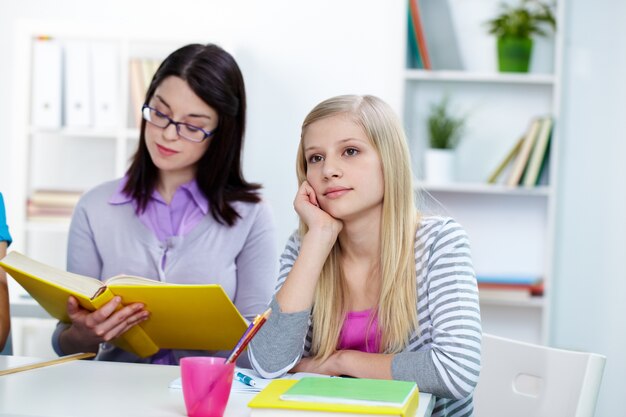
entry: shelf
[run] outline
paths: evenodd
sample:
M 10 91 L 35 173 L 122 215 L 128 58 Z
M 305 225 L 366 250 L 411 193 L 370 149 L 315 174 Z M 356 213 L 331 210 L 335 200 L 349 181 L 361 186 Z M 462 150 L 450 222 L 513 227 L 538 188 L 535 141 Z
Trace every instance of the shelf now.
M 32 126 L 28 129 L 31 135 L 39 134 L 42 135 L 49 135 L 69 137 L 89 138 L 100 139 L 114 139 L 118 136 L 118 132 L 112 129 L 110 130 L 95 130 L 92 128 L 70 128 L 46 129 Z
M 69 229 L 71 218 L 66 219 L 52 220 L 27 220 L 26 225 L 26 230 L 30 232 L 55 232 L 64 233 L 68 231 Z
M 125 137 L 130 140 L 138 140 L 140 135 L 140 131 L 139 128 L 126 128 L 125 131 Z
M 543 308 L 545 304 L 543 297 L 534 297 L 526 300 L 515 300 L 496 298 L 480 298 L 480 304 L 486 306 L 493 306 L 529 308 Z
M 484 194 L 508 196 L 527 196 L 546 197 L 551 194 L 551 188 L 548 186 L 540 186 L 527 188 L 525 187 L 510 187 L 505 185 L 478 183 L 462 183 L 440 184 L 431 184 L 424 182 L 418 182 L 416 188 L 419 191 L 455 193 L 476 194 Z
M 11 312 L 11 316 L 15 318 L 17 317 L 30 318 L 51 318 L 51 316 L 35 301 L 26 294 L 20 297 L 20 299 L 15 301 L 11 300 L 10 305 Z
M 411 81 L 453 82 L 470 83 L 489 83 L 512 84 L 527 84 L 546 85 L 550 86 L 554 84 L 556 78 L 551 74 L 507 73 L 478 73 L 463 71 L 433 71 L 417 69 L 408 69 L 405 73 L 405 79 Z

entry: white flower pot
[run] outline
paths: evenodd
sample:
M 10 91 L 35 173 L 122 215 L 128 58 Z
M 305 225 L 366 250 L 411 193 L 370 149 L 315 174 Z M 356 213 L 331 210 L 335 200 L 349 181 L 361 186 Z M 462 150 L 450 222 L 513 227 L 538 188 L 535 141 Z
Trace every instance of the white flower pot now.
M 425 181 L 432 184 L 445 184 L 454 182 L 455 176 L 455 154 L 454 150 L 446 149 L 426 149 L 424 159 L 425 168 L 424 172 L 425 176 Z

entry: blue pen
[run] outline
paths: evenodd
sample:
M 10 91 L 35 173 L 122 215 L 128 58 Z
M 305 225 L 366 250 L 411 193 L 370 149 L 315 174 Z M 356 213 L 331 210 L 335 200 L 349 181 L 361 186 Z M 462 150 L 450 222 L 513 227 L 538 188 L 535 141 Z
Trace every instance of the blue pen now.
M 249 386 L 255 387 L 256 386 L 256 382 L 251 377 L 240 372 L 236 372 L 235 375 L 236 379 L 241 382 Z

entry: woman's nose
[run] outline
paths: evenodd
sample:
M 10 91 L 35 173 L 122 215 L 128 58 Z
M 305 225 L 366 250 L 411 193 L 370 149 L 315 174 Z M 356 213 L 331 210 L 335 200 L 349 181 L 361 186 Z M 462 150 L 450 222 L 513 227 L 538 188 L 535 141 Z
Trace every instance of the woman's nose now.
M 169 125 L 164 128 L 163 127 L 163 131 L 162 135 L 164 139 L 172 141 L 178 139 L 179 137 L 176 124 L 170 123 Z

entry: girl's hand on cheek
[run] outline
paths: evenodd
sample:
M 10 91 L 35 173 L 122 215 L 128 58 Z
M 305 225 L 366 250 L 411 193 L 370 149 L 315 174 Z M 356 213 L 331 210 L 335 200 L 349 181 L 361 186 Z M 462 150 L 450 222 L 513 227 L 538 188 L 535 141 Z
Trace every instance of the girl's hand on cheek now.
M 309 230 L 328 230 L 332 232 L 336 235 L 341 231 L 343 224 L 340 220 L 336 219 L 326 212 L 320 207 L 314 190 L 308 182 L 304 181 L 301 185 L 294 200 L 294 207 L 297 213 L 304 223 L 308 226 Z

